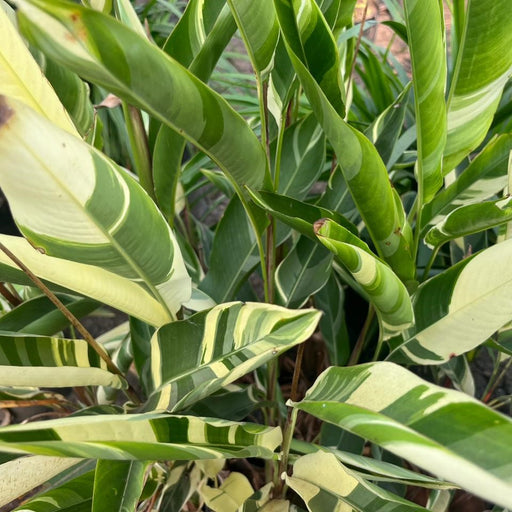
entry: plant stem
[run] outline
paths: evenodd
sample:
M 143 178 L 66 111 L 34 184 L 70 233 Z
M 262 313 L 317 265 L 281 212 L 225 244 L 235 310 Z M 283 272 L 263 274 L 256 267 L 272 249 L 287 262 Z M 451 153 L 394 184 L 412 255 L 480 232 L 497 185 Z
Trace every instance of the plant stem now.
M 365 340 L 367 333 L 375 314 L 375 310 L 372 304 L 370 304 L 368 309 L 368 313 L 364 324 L 361 331 L 358 339 L 355 345 L 348 362 L 347 366 L 355 365 L 359 360 L 362 350 L 364 346 Z
M 156 201 L 152 171 L 151 157 L 146 133 L 140 111 L 136 108 L 123 101 L 122 106 L 129 138 L 134 160 L 136 171 L 139 177 L 140 184 L 152 199 Z
M 2 283 L 0 281 L 0 293 L 11 305 L 15 307 L 19 305 L 23 302 L 19 296 L 17 297 Z
M 483 403 L 488 403 L 498 385 L 507 374 L 512 365 L 512 358 L 509 358 L 503 368 L 501 372 L 491 385 L 486 390 L 482 399 Z
M 350 73 L 348 77 L 346 89 L 346 95 L 348 96 L 353 78 L 354 71 L 356 66 L 357 56 L 359 51 L 363 33 L 364 31 L 364 27 L 367 15 L 368 7 L 368 2 L 367 0 L 364 10 L 357 41 L 355 46 L 353 59 L 351 65 Z
M 68 320 L 75 329 L 82 335 L 84 339 L 106 364 L 109 371 L 125 379 L 124 375 L 120 371 L 105 350 L 93 337 L 81 323 L 46 285 L 13 253 L 0 241 L 0 249 L 18 266 L 51 301 L 57 308 Z M 134 403 L 139 404 L 140 400 L 128 383 L 128 387 L 125 391 L 127 395 Z
M 432 252 L 429 260 L 426 266 L 425 267 L 421 280 L 422 282 L 426 280 L 433 264 L 437 256 L 440 246 L 434 248 Z

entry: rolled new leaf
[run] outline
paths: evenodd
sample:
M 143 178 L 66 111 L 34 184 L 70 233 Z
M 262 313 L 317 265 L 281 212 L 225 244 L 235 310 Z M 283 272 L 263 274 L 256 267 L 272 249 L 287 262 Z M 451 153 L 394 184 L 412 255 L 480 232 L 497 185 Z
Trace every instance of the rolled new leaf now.
M 166 410 L 174 411 L 182 409 L 222 388 L 290 348 L 306 340 L 313 334 L 320 317 L 320 312 L 313 310 L 291 310 L 267 304 L 234 302 L 219 305 L 208 311 L 198 313 L 186 320 L 171 323 L 158 330 L 151 339 L 151 370 L 155 392 L 150 396 L 145 410 Z
M 509 0 L 469 0 L 465 15 L 465 25 L 452 81 L 448 102 L 448 130 L 446 146 L 444 153 L 444 169 L 445 173 L 452 169 L 484 140 L 498 106 L 503 89 L 512 74 L 512 19 Z
M 104 386 L 124 389 L 127 385 L 123 378 L 108 371 L 106 364 L 94 350 L 90 349 L 86 340 L 76 339 L 67 339 L 43 336 L 32 336 L 21 333 L 1 333 L 0 338 L 0 386 L 27 387 L 47 387 Z
M 108 158 L 77 138 L 60 129 L 25 105 L 17 101 L 0 97 L 0 185 L 8 200 L 14 217 L 22 233 L 40 250 L 51 256 L 97 266 L 137 283 L 161 304 L 171 317 L 190 298 L 191 285 L 177 241 L 158 209 L 135 180 Z
M 143 37 L 112 18 L 101 13 L 59 0 L 18 0 L 17 4 L 20 27 L 27 37 L 37 45 L 46 54 L 88 80 L 104 87 L 134 105 L 146 111 L 160 121 L 178 132 L 210 156 L 240 189 L 244 186 L 260 187 L 263 183 L 267 167 L 265 152 L 259 141 L 242 117 L 233 110 L 226 101 L 177 62 Z
M 414 320 L 414 315 L 410 298 L 405 286 L 387 264 L 383 262 L 372 253 L 366 244 L 343 227 L 328 219 L 324 219 L 315 223 L 315 232 L 320 242 L 330 249 L 366 292 L 368 300 L 374 305 L 381 324 L 383 339 L 390 338 L 410 325 Z
M 471 258 L 467 258 L 458 264 L 424 283 L 419 287 L 414 296 L 415 326 L 404 334 L 405 341 L 390 354 L 389 359 L 402 362 L 406 361 L 421 364 L 439 364 L 447 361 L 451 358 L 471 350 L 483 343 L 495 332 L 512 320 L 512 240 L 508 240 L 484 250 Z
M 351 367 L 331 367 L 321 374 L 303 400 L 290 405 L 371 441 L 439 477 L 448 479 L 483 498 L 506 507 L 512 507 L 512 476 L 510 470 L 510 461 L 512 457 L 512 420 L 487 407 L 480 402 L 462 393 L 440 387 L 425 381 L 400 366 L 385 361 Z
M 149 413 L 150 414 L 107 415 L 72 417 L 5 427 L 0 430 L 0 450 L 4 452 L 27 453 L 67 457 L 95 458 L 113 460 L 198 460 L 202 459 L 259 457 L 270 458 L 282 439 L 281 429 L 248 423 L 237 423 L 219 419 Z
M 417 168 L 418 189 L 422 196 L 422 202 L 427 203 L 432 200 L 435 194 L 443 184 L 442 171 L 442 159 L 446 138 L 446 122 L 445 87 L 447 74 L 444 41 L 444 25 L 442 15 L 442 4 L 437 0 L 404 0 L 404 9 L 407 28 L 408 40 L 411 56 L 416 115 L 418 156 Z
M 343 118 L 343 86 L 333 75 L 339 76 L 339 60 L 336 44 L 330 30 L 314 0 L 306 0 L 300 4 L 287 0 L 273 0 L 289 56 L 314 112 L 336 153 L 339 165 L 342 170 L 352 196 L 381 257 L 386 260 L 403 281 L 414 280 L 415 266 L 412 251 L 412 231 L 405 218 L 403 207 L 396 193 L 391 187 L 386 169 L 377 151 L 364 135 L 347 124 Z
M 349 510 L 365 511 L 370 510 L 384 510 L 391 512 L 419 512 L 427 510 L 371 483 L 356 475 L 337 460 L 333 454 L 320 451 L 301 457 L 293 465 L 293 476 L 285 475 L 286 483 L 301 496 L 310 512 L 321 512 L 329 510 Z
M 462 206 L 449 213 L 445 219 L 433 227 L 425 236 L 425 242 L 432 247 L 438 247 L 448 241 L 492 228 L 508 222 L 512 221 L 512 198 L 507 198 L 496 201 L 490 201 L 477 204 Z

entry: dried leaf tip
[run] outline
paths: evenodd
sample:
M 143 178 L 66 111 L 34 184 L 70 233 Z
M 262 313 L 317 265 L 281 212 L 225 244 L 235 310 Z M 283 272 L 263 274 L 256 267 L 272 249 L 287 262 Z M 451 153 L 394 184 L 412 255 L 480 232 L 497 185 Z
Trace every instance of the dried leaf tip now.
M 315 234 L 319 234 L 320 229 L 321 229 L 328 219 L 323 218 L 315 222 L 313 225 L 314 232 Z
M 14 111 L 8 104 L 5 96 L 1 95 L 0 96 L 0 126 L 2 126 L 7 123 L 10 118 L 14 115 Z

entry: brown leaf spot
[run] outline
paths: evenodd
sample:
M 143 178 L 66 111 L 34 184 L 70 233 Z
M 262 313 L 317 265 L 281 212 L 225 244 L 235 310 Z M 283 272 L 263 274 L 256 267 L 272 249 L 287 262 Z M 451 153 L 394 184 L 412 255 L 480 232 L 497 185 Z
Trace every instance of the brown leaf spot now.
M 327 220 L 328 219 L 320 219 L 313 224 L 313 227 L 315 234 L 318 234 L 319 230 L 320 230 Z
M 5 96 L 0 96 L 0 127 L 7 123 L 12 116 L 14 115 L 14 111 L 7 103 Z

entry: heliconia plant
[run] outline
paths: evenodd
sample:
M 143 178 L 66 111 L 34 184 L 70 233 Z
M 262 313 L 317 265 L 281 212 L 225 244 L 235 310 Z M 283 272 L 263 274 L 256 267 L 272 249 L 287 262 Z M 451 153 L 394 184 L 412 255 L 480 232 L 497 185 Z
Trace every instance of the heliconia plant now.
M 512 509 L 512 420 L 499 409 L 506 399 L 492 401 L 501 363 L 511 367 L 512 259 L 510 187 L 512 168 L 512 18 L 509 0 L 450 1 L 452 29 L 446 30 L 442 1 L 386 2 L 393 18 L 388 24 L 407 48 L 411 70 L 365 37 L 366 19 L 356 24 L 357 0 L 197 0 L 166 2 L 31 0 L 0 0 L 0 184 L 21 236 L 0 235 L 0 403 L 3 410 L 44 405 L 48 414 L 0 427 L 0 506 L 1 510 L 147 511 L 212 510 L 220 512 L 284 511 L 447 511 L 458 488 L 495 505 L 494 511 Z M 108 306 L 122 313 L 127 321 L 95 339 L 79 320 Z M 480 349 L 495 354 L 495 371 L 483 395 L 478 397 L 469 362 Z M 426 489 L 423 502 L 405 492 L 413 486 Z M 315 365 L 308 351 L 314 343 L 325 361 Z

